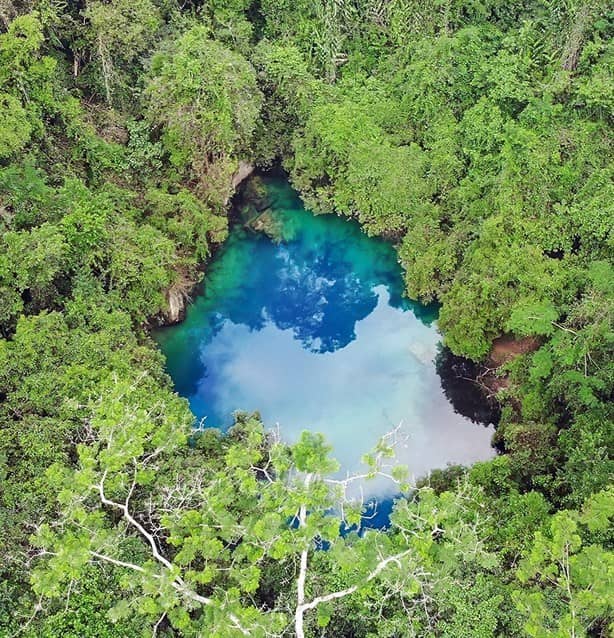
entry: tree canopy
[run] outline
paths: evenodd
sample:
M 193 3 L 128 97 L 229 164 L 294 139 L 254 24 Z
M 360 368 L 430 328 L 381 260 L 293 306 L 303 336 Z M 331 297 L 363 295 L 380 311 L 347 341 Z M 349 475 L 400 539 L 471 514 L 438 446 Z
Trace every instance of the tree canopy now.
M 84 0 L 4 0 L 0 10 L 0 636 L 133 638 L 144 636 L 404 638 L 409 636 L 606 638 L 614 631 L 612 539 L 613 237 L 614 198 L 612 153 L 614 12 L 605 0 L 298 0 Z M 227 234 L 230 199 L 244 171 L 280 165 L 312 211 L 355 218 L 366 232 L 394 243 L 410 298 L 439 303 L 442 339 L 454 353 L 480 363 L 503 413 L 494 439 L 501 455 L 468 468 L 446 468 L 410 486 L 403 467 L 386 470 L 395 447 L 388 438 L 364 456 L 366 478 L 385 472 L 399 491 L 387 530 L 361 528 L 362 504 L 335 475 L 334 453 L 320 434 L 306 432 L 296 445 L 284 445 L 264 429 L 257 415 L 239 414 L 230 434 L 196 428 L 187 402 L 176 394 L 148 332 L 152 325 L 172 319 Z M 518 349 L 498 359 L 500 341 Z

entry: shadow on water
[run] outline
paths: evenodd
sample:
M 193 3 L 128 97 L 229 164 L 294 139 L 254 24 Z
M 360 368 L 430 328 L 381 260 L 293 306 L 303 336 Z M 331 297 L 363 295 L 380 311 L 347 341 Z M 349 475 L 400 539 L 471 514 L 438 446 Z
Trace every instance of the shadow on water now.
M 448 348 L 440 345 L 435 362 L 436 371 L 441 380 L 441 386 L 445 396 L 457 413 L 469 419 L 475 423 L 485 425 L 498 425 L 501 415 L 500 407 L 497 401 L 486 396 L 486 392 L 477 384 L 477 378 L 481 371 L 481 365 L 468 359 L 454 355 Z

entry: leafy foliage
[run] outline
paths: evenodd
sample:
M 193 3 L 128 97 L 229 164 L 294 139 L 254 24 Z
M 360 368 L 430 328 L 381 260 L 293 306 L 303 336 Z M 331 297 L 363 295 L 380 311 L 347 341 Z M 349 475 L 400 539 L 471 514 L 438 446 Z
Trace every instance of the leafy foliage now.
M 0 508 L 0 634 L 32 636 L 220 636 L 331 635 L 358 638 L 413 636 L 603 636 L 612 633 L 612 306 L 612 10 L 603 0 L 569 1 L 431 0 L 197 1 L 153 0 L 67 2 L 29 0 L 0 2 Z M 187 403 L 175 396 L 145 329 L 183 302 L 219 243 L 226 239 L 228 203 L 242 171 L 281 162 L 304 199 L 316 212 L 355 216 L 368 234 L 384 236 L 396 245 L 410 297 L 441 303 L 439 327 L 453 352 L 484 362 L 497 381 L 504 414 L 495 439 L 504 454 L 486 463 L 439 472 L 410 491 L 403 467 L 391 473 L 401 492 L 387 530 L 361 532 L 360 503 L 351 500 L 322 436 L 307 432 L 295 446 L 285 446 L 265 433 L 257 418 L 241 414 L 230 435 L 194 430 Z M 368 477 L 391 451 L 385 442 L 364 457 Z M 521 347 L 497 362 L 496 339 Z

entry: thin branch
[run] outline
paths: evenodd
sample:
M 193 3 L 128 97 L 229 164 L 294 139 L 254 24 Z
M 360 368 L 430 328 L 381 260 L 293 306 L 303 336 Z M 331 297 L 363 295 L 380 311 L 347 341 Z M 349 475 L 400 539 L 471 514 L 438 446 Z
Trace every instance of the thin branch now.
M 166 612 L 165 610 L 154 626 L 152 632 L 152 638 L 156 638 L 159 627 L 166 617 Z
M 136 474 L 124 504 L 118 503 L 107 498 L 104 491 L 104 484 L 107 474 L 105 469 L 100 482 L 97 486 L 102 503 L 120 510 L 127 522 L 131 525 L 147 540 L 151 548 L 154 558 L 173 574 L 174 570 L 173 564 L 161 554 L 154 538 L 130 513 L 128 507 L 129 499 L 135 486 Z M 175 576 L 171 584 L 174 589 L 183 595 L 201 604 L 210 606 L 215 604 L 213 600 L 200 595 L 189 588 L 179 576 Z M 103 560 L 143 573 L 147 573 L 145 569 L 137 565 L 117 560 L 107 556 L 91 552 L 95 556 Z M 239 631 L 244 635 L 250 635 L 250 631 L 243 627 L 235 614 L 230 613 L 229 618 Z M 161 576 L 153 574 L 157 579 Z
M 357 584 L 345 589 L 314 598 L 312 601 L 301 606 L 301 614 L 305 611 L 313 609 L 320 604 L 347 596 L 355 592 L 359 589 L 360 585 Z M 363 582 L 369 582 L 377 577 L 390 563 L 394 563 L 400 568 L 402 567 L 400 560 L 412 550 L 405 550 L 405 551 L 382 560 L 378 564 L 374 570 L 365 578 Z
M 297 638 L 304 638 L 304 628 L 303 607 L 305 599 L 305 587 L 308 563 L 308 558 L 309 544 L 301 551 L 299 574 L 297 581 L 297 606 L 295 612 L 295 629 Z M 305 504 L 302 504 L 299 509 L 298 520 L 299 528 L 304 527 L 306 523 L 307 509 Z M 307 489 L 313 477 L 311 473 L 305 477 L 305 488 Z
M 121 511 L 124 517 L 148 542 L 152 550 L 153 556 L 161 563 L 171 571 L 173 568 L 172 564 L 160 553 L 154 538 L 130 513 L 128 507 L 129 498 L 134 488 L 134 480 L 124 504 L 118 503 L 107 498 L 104 491 L 104 484 L 107 474 L 107 470 L 105 470 L 99 484 L 97 485 L 102 503 L 108 506 L 113 507 Z

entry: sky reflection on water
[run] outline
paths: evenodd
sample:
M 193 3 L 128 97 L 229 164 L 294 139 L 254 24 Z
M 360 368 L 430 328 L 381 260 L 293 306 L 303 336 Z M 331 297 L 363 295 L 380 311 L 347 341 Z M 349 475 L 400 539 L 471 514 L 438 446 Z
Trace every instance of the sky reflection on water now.
M 179 393 L 189 399 L 193 412 L 209 426 L 228 428 L 234 411 L 259 411 L 267 427 L 279 426 L 283 438 L 294 442 L 304 428 L 323 432 L 334 447 L 335 454 L 346 471 L 358 470 L 360 455 L 372 448 L 380 437 L 401 422 L 408 438 L 397 455 L 415 477 L 450 463 L 469 463 L 495 455 L 490 443 L 492 428 L 476 423 L 456 412 L 444 393 L 435 365 L 440 337 L 436 328 L 436 310 L 402 298 L 402 275 L 393 248 L 385 242 L 364 236 L 357 224 L 329 215 L 315 216 L 304 210 L 296 195 L 283 179 L 269 179 L 267 185 L 275 218 L 282 223 L 286 240 L 280 244 L 237 227 L 207 272 L 203 294 L 195 299 L 183 324 L 158 331 L 155 336 L 167 358 L 167 367 Z

